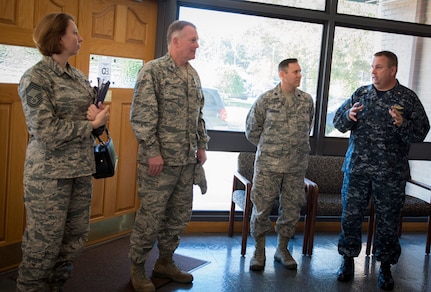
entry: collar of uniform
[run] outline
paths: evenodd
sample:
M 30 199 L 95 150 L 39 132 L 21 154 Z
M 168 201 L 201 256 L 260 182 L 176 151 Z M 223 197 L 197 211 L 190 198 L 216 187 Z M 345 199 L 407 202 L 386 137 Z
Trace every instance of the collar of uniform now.
M 168 52 L 164 57 L 164 61 L 168 64 L 168 68 L 172 71 L 174 72 L 178 70 L 181 70 L 181 68 L 176 65 L 172 57 Z M 190 67 L 190 63 L 188 62 L 187 61 L 186 68 L 188 68 Z
M 282 92 L 281 87 L 281 82 L 275 87 L 274 92 L 275 94 L 281 97 L 285 96 L 284 95 Z M 294 93 L 293 91 L 292 96 L 300 96 L 301 94 L 301 90 L 297 88 L 295 88 Z
M 66 65 L 66 68 L 61 67 L 51 56 L 43 56 L 43 57 L 42 61 L 50 68 L 59 76 L 63 75 L 61 74 L 66 74 L 73 78 L 75 75 L 73 69 L 68 62 Z

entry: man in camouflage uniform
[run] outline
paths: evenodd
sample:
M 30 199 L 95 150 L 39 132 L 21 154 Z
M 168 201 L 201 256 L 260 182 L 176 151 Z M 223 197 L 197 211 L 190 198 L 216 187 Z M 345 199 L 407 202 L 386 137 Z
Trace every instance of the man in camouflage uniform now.
M 199 76 L 188 61 L 195 58 L 195 53 L 198 46 L 198 36 L 195 25 L 185 21 L 174 21 L 167 30 L 168 53 L 164 56 L 149 62 L 141 68 L 137 81 L 130 114 L 131 124 L 139 144 L 138 163 L 138 195 L 141 203 L 136 215 L 135 223 L 130 241 L 131 245 L 129 256 L 132 262 L 131 271 L 131 281 L 136 291 L 154 291 L 155 287 L 145 274 L 144 265 L 156 240 L 158 240 L 159 257 L 152 272 L 154 276 L 168 278 L 176 282 L 189 283 L 194 279 L 191 274 L 180 270 L 171 259 L 180 241 L 180 235 L 186 227 L 191 217 L 193 193 L 193 176 L 196 160 L 205 163 L 208 138 L 202 114 L 204 99 Z
M 351 131 L 348 149 L 346 153 L 343 167 L 344 179 L 342 190 L 343 209 L 342 216 L 342 231 L 339 238 L 338 251 L 343 257 L 343 262 L 338 272 L 338 281 L 350 281 L 354 274 L 354 263 L 353 258 L 359 255 L 361 248 L 361 233 L 362 219 L 371 197 L 373 197 L 376 215 L 376 259 L 381 262 L 378 281 L 378 285 L 385 290 L 393 290 L 394 282 L 391 273 L 390 266 L 397 263 L 401 250 L 397 230 L 405 198 L 405 192 L 406 181 L 410 176 L 408 156 L 411 143 L 423 142 L 430 128 L 429 121 L 420 100 L 413 91 L 399 84 L 396 78 L 398 63 L 396 55 L 388 51 L 383 51 L 375 54 L 373 59 L 371 72 L 373 84 L 358 88 L 349 99 L 345 101 L 337 111 L 334 120 L 335 127 L 342 132 Z
M 311 96 L 297 88 L 300 84 L 301 78 L 301 69 L 297 59 L 286 59 L 279 64 L 279 75 L 281 82 L 273 89 L 258 97 L 248 113 L 246 121 L 246 138 L 257 147 L 251 199 L 253 204 L 251 219 L 251 232 L 255 240 L 256 246 L 254 254 L 250 262 L 250 269 L 256 271 L 263 270 L 265 265 L 265 235 L 271 231 L 271 222 L 269 216 L 275 199 L 279 199 L 279 216 L 276 223 L 275 229 L 278 234 L 278 246 L 274 258 L 276 262 L 280 262 L 286 269 L 297 269 L 297 264 L 288 250 L 288 242 L 295 232 L 296 225 L 300 217 L 300 209 L 305 204 L 304 178 L 307 167 L 310 148 L 309 141 L 309 136 L 314 114 L 314 104 Z
M 95 94 L 85 75 L 68 63 L 68 59 L 78 53 L 83 40 L 78 32 L 72 16 L 62 13 L 53 13 L 44 17 L 35 29 L 34 36 L 35 43 L 43 56 L 41 61 L 25 72 L 20 81 L 18 91 L 21 99 L 29 134 L 24 171 L 24 201 L 26 212 L 26 226 L 22 241 L 22 261 L 19 266 L 17 282 L 17 291 L 62 291 L 66 280 L 70 279 L 72 272 L 72 263 L 86 244 L 89 229 L 90 209 L 92 189 L 92 175 L 95 171 L 95 162 L 93 150 L 94 139 L 92 132 L 99 133 L 98 128 L 106 124 L 109 117 L 109 106 L 104 108 L 100 103 L 98 110 L 94 104 Z

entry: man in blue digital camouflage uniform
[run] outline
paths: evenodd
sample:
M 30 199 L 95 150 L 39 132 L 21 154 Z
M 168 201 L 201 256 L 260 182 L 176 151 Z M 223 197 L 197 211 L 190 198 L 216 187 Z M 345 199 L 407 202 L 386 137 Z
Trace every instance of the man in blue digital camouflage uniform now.
M 251 232 L 255 240 L 255 251 L 250 263 L 250 270 L 255 271 L 263 270 L 265 265 L 265 237 L 272 227 L 269 216 L 272 209 L 274 200 L 278 200 L 280 205 L 279 216 L 276 223 L 275 229 L 278 235 L 278 246 L 273 259 L 287 269 L 297 270 L 297 264 L 288 249 L 289 239 L 294 235 L 297 223 L 300 217 L 300 209 L 305 203 L 304 180 L 305 172 L 307 168 L 310 148 L 309 136 L 314 115 L 314 104 L 311 95 L 298 89 L 302 77 L 301 68 L 297 59 L 292 58 L 281 61 L 278 69 L 281 82 L 274 88 L 260 95 L 249 111 L 246 121 L 246 138 L 257 147 L 251 199 L 253 204 L 251 220 Z
M 182 283 L 192 283 L 193 275 L 181 270 L 175 265 L 172 257 L 180 242 L 180 236 L 186 227 L 191 217 L 192 209 L 194 174 L 196 162 L 205 163 L 208 138 L 202 114 L 204 99 L 200 81 L 198 74 L 188 61 L 195 58 L 196 50 L 199 46 L 196 28 L 192 23 L 185 21 L 175 21 L 169 27 L 167 32 L 168 54 L 145 64 L 139 72 L 130 113 L 130 122 L 139 144 L 138 161 L 138 195 L 141 203 L 136 215 L 134 226 L 130 241 L 131 246 L 129 256 L 132 262 L 131 271 L 131 281 L 135 291 L 155 291 L 155 287 L 145 273 L 144 265 L 156 240 L 159 251 L 159 257 L 153 269 L 153 275 Z
M 339 270 L 337 279 L 344 282 L 352 280 L 354 273 L 354 263 L 353 258 L 359 255 L 361 248 L 361 227 L 363 215 L 369 203 L 370 197 L 374 200 L 376 216 L 376 259 L 381 262 L 378 280 L 379 287 L 386 290 L 393 290 L 394 282 L 391 272 L 391 265 L 396 264 L 401 253 L 397 230 L 405 198 L 405 192 L 406 181 L 410 176 L 408 156 L 411 143 L 423 142 L 430 128 L 429 121 L 420 100 L 413 91 L 400 84 L 396 78 L 398 63 L 397 56 L 390 51 L 382 51 L 374 54 L 371 73 L 373 84 L 358 88 L 349 99 L 345 101 L 337 111 L 334 120 L 335 127 L 342 132 L 351 131 L 348 149 L 346 153 L 343 167 L 344 179 L 342 190 L 343 209 L 342 216 L 342 230 L 339 238 L 338 251 L 343 257 L 343 261 Z

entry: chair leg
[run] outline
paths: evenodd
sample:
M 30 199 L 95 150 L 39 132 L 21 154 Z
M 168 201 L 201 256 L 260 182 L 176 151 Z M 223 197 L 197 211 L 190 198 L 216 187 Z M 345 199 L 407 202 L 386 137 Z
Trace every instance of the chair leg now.
M 311 256 L 313 252 L 314 240 L 315 229 L 316 217 L 316 209 L 311 216 L 310 220 L 308 233 L 309 233 L 308 237 L 309 239 L 307 249 L 309 257 L 310 256 Z
M 309 222 L 308 216 L 309 215 L 305 214 L 304 219 L 304 227 L 303 246 L 302 251 L 303 255 L 305 255 L 307 254 L 309 238 L 309 230 L 308 224 L 309 226 L 308 220 Z
M 401 237 L 402 231 L 403 217 L 401 214 L 400 219 L 400 220 L 398 228 L 398 237 Z
M 376 241 L 375 237 L 376 239 L 376 223 L 374 223 L 373 233 L 372 246 L 372 254 L 375 254 L 376 248 L 375 241 Z
M 241 251 L 241 255 L 244 256 L 245 256 L 246 253 L 247 241 L 249 230 L 249 224 L 248 220 L 244 219 L 246 218 L 244 217 L 242 229 L 242 238 Z
M 251 191 L 251 186 L 247 186 L 246 194 L 246 198 L 243 216 L 242 235 L 241 255 L 244 256 L 246 253 L 247 241 L 248 235 L 250 232 L 250 225 L 251 205 L 250 195 Z
M 430 255 L 431 239 L 431 213 L 428 217 L 428 229 L 427 233 L 426 250 L 426 254 Z
M 308 255 L 312 255 L 313 248 L 314 244 L 314 240 L 315 228 L 317 214 L 318 200 L 318 193 L 319 195 L 318 189 L 314 189 L 311 200 L 313 202 L 311 206 L 311 213 L 309 214 L 308 225 L 308 240 L 307 249 Z
M 250 231 L 250 211 L 245 211 L 243 214 L 242 233 L 241 256 L 245 256 L 246 252 L 247 243 L 248 235 Z
M 236 205 L 232 200 L 231 205 L 231 207 L 229 217 L 229 225 L 228 234 L 231 238 L 233 235 L 235 220 L 235 205 Z
M 371 203 L 369 208 L 370 208 L 369 214 L 368 225 L 367 236 L 366 251 L 366 255 L 369 257 L 372 244 L 373 237 L 375 225 L 375 220 L 374 207 L 373 203 Z

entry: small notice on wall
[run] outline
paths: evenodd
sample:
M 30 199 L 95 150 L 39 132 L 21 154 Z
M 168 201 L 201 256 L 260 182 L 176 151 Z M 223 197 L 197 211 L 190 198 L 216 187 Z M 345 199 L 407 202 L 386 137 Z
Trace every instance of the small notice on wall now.
M 98 76 L 103 82 L 110 81 L 111 77 L 111 66 L 112 58 L 100 58 L 98 64 Z

